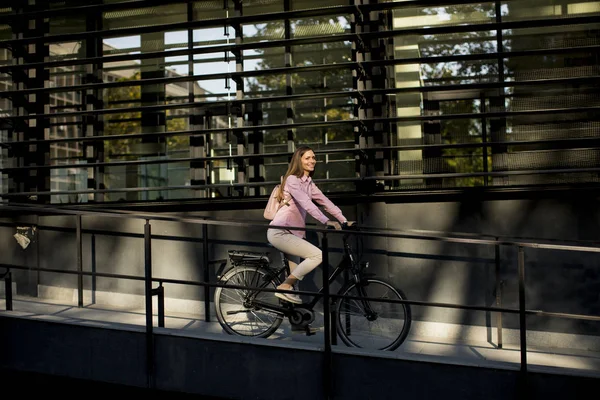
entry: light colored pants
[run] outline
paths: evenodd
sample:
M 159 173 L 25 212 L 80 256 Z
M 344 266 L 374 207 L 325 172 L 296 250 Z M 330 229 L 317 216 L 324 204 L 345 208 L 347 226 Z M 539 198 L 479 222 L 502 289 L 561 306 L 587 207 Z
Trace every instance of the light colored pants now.
M 306 275 L 322 263 L 322 251 L 317 247 L 305 240 L 293 234 L 288 230 L 272 229 L 268 229 L 267 234 L 268 241 L 276 248 L 287 255 L 297 256 L 303 259 L 296 267 L 293 271 L 293 276 L 300 280 Z

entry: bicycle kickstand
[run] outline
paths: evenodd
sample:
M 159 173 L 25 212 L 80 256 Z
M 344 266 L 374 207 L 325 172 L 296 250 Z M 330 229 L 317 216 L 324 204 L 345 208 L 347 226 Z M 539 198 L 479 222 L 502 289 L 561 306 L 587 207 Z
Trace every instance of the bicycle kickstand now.
M 311 336 L 316 334 L 319 330 L 318 328 L 314 328 L 309 325 L 307 325 L 306 324 L 305 329 L 306 336 Z
M 314 328 L 309 325 L 307 325 L 303 327 L 299 325 L 292 325 L 292 332 L 298 333 L 303 332 L 308 336 L 311 336 L 316 334 L 319 330 L 318 328 Z

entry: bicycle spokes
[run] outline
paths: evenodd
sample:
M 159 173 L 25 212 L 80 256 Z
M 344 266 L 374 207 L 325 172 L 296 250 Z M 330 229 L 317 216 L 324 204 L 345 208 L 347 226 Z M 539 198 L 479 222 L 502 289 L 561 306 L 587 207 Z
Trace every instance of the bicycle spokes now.
M 406 336 L 410 322 L 410 310 L 405 304 L 381 301 L 376 300 L 403 300 L 403 296 L 392 286 L 377 279 L 370 279 L 359 284 L 355 283 L 347 287 L 343 294 L 354 298 L 342 298 L 338 304 L 338 327 L 340 335 L 346 344 L 358 347 L 387 350 L 392 350 L 399 346 Z M 375 300 L 365 300 L 366 297 Z
M 264 279 L 268 272 L 264 269 L 259 267 L 244 266 L 234 268 L 225 275 L 222 280 L 226 286 L 217 288 L 215 292 L 215 305 L 219 321 L 225 330 L 229 333 L 247 336 L 268 337 L 281 325 L 282 318 L 280 314 L 269 309 L 261 304 L 277 306 L 278 302 L 271 292 L 266 292 L 259 290 L 266 287 L 274 289 L 275 283 Z

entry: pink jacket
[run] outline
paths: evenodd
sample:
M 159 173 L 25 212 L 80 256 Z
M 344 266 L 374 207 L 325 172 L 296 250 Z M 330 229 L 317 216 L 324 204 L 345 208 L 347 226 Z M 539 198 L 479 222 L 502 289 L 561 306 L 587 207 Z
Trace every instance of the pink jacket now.
M 284 190 L 291 195 L 291 200 L 278 211 L 270 225 L 296 227 L 305 227 L 305 221 L 307 212 L 317 220 L 324 224 L 330 219 L 312 202 L 314 201 L 325 208 L 325 211 L 334 217 L 341 223 L 348 221 L 343 215 L 340 209 L 331 202 L 312 181 L 312 177 L 306 176 L 299 178 L 291 174 L 287 179 Z M 304 238 L 305 236 L 305 231 L 290 230 L 292 234 Z

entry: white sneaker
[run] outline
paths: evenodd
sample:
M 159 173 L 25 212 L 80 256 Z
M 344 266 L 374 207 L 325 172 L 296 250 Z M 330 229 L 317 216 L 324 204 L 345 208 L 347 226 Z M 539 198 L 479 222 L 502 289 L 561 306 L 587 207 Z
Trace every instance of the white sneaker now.
M 276 291 L 275 296 L 285 301 L 286 301 L 297 304 L 302 304 L 302 300 L 301 299 L 298 295 L 290 293 L 277 293 Z M 279 289 L 287 290 L 280 287 L 276 288 Z

